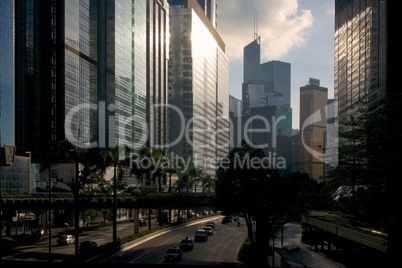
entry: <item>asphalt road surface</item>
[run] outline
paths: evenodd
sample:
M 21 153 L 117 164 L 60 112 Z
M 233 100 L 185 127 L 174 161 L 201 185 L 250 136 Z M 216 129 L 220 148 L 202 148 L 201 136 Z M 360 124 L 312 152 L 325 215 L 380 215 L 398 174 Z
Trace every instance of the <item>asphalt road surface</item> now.
M 247 235 L 247 229 L 244 222 L 238 227 L 236 223 L 224 224 L 220 224 L 220 218 L 214 220 L 216 225 L 214 229 L 214 233 L 206 242 L 195 242 L 194 249 L 183 252 L 183 259 L 174 263 L 174 265 L 191 266 L 214 266 L 223 264 L 226 265 L 230 263 L 237 264 L 237 255 L 239 250 Z M 127 245 L 126 248 L 104 261 L 104 263 L 113 263 L 128 264 L 142 266 L 162 264 L 168 264 L 164 259 L 166 250 L 172 246 L 178 246 L 181 240 L 187 236 L 192 238 L 197 229 L 203 229 L 207 220 L 200 222 L 189 223 L 184 226 L 178 226 L 164 230 L 164 231 L 141 240 L 132 242 L 131 245 Z

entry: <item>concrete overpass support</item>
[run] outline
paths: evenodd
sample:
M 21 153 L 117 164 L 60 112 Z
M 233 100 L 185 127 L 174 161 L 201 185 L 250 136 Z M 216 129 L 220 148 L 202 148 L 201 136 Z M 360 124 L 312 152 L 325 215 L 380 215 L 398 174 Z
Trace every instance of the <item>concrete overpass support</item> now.
M 50 233 L 49 232 L 49 220 L 48 216 L 50 211 L 46 210 L 44 210 L 43 212 L 42 210 L 42 216 L 43 222 L 42 222 L 45 235 L 46 234 Z
M 138 234 L 139 232 L 139 210 L 138 208 L 134 208 L 133 210 L 132 208 L 132 213 L 134 221 L 134 234 Z

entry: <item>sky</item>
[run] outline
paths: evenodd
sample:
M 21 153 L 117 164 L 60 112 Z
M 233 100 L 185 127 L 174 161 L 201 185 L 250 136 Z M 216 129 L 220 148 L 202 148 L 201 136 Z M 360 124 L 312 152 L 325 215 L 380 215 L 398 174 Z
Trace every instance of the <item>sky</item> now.
M 261 39 L 261 63 L 276 60 L 291 63 L 291 91 L 292 129 L 299 129 L 299 94 L 300 88 L 308 83 L 310 77 L 320 79 L 320 86 L 328 88 L 328 99 L 334 98 L 334 0 L 217 0 L 217 29 L 225 44 L 226 53 L 230 63 L 230 95 L 241 100 L 241 90 L 243 79 L 243 48 L 254 40 L 255 17 L 257 22 L 256 30 Z

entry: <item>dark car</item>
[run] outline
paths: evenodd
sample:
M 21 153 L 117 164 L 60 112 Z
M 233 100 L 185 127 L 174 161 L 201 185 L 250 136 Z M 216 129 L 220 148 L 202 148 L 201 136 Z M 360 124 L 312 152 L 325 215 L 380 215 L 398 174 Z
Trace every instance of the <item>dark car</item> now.
M 32 236 L 36 239 L 35 240 L 39 241 L 43 241 L 44 239 L 45 232 L 44 231 L 42 228 L 36 228 L 31 231 Z
M 213 231 L 212 227 L 208 226 L 205 226 L 204 229 L 207 233 L 209 236 L 213 235 Z
M 92 241 L 84 241 L 80 243 L 80 245 L 79 249 L 81 254 L 83 254 L 92 253 L 96 251 L 98 244 L 96 242 Z
M 185 238 L 187 239 L 183 239 L 180 243 L 179 247 L 181 248 L 179 249 L 186 250 L 190 250 L 194 248 L 194 243 L 193 239 Z
M 165 257 L 165 261 L 177 261 L 182 260 L 182 256 L 183 254 L 182 250 L 178 247 L 170 247 L 166 252 Z
M 206 230 L 202 229 L 201 229 L 197 230 L 197 231 L 194 236 L 194 240 L 197 241 L 206 241 L 208 240 L 208 236 L 209 236 Z
M 206 225 L 212 227 L 210 228 L 215 228 L 215 222 L 213 221 L 208 221 L 206 224 Z
M 145 219 L 141 218 L 139 220 L 139 226 L 141 227 L 142 226 L 146 226 L 147 224 Z

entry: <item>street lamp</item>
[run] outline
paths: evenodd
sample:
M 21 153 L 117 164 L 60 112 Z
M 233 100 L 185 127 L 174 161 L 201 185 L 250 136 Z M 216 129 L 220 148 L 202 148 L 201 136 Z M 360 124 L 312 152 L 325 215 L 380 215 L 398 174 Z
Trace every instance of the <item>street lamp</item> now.
M 118 154 L 117 156 L 115 155 L 116 158 L 114 160 L 114 171 L 113 190 L 113 203 L 114 201 L 113 208 L 113 242 L 116 242 L 117 240 L 117 162 Z M 118 151 L 118 146 L 117 149 Z
M 73 186 L 74 192 L 74 225 L 74 229 L 75 243 L 74 241 L 75 249 L 75 256 L 79 256 L 79 167 L 78 152 L 77 148 L 75 148 L 70 150 L 73 154 L 75 167 L 75 171 L 74 188 Z

